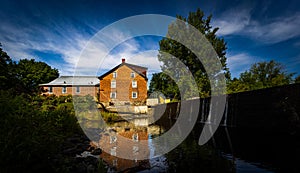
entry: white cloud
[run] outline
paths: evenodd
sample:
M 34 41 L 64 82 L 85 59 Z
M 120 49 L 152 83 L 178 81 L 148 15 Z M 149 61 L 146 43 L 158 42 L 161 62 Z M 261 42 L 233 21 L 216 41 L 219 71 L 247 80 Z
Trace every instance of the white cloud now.
M 158 53 L 158 50 L 150 50 L 148 51 L 144 51 L 140 52 L 137 54 L 130 56 L 129 55 L 128 62 L 129 63 L 142 65 L 141 66 L 147 67 L 150 71 L 151 72 L 156 72 L 161 71 L 161 67 L 160 69 L 161 62 L 159 62 L 157 57 Z
M 112 30 L 104 35 L 99 35 L 97 33 L 94 37 L 75 28 L 71 23 L 59 23 L 55 21 L 49 21 L 48 25 L 33 24 L 28 21 L 24 21 L 22 26 L 16 24 L 12 24 L 6 20 L 0 27 L 0 38 L 4 50 L 15 60 L 26 58 L 34 58 L 37 60 L 41 60 L 35 55 L 35 51 L 47 53 L 59 54 L 63 59 L 48 59 L 41 57 L 47 63 L 53 67 L 59 69 L 61 75 L 73 75 L 76 69 L 76 75 L 96 75 L 99 67 L 103 70 L 108 70 L 120 63 L 122 58 L 126 58 L 130 62 L 134 64 L 146 66 L 150 69 L 157 68 L 157 64 L 153 63 L 157 58 L 157 54 L 153 52 L 141 53 L 144 45 L 140 44 L 148 44 L 148 47 L 152 47 L 153 42 L 140 43 L 132 39 L 122 42 L 122 41 L 131 37 L 130 35 L 117 29 Z M 113 46 L 117 46 L 119 48 L 115 52 L 108 49 Z M 113 43 L 118 43 L 121 42 L 120 46 Z M 23 25 L 29 26 L 25 28 Z
M 264 24 L 259 24 L 258 22 L 254 23 L 254 25 L 247 28 L 245 32 L 247 35 L 247 33 L 251 34 L 252 37 L 258 40 L 262 39 L 261 40 L 266 43 L 276 43 L 280 42 L 296 37 L 300 36 L 300 32 L 299 28 L 300 24 L 300 13 L 287 17 L 283 17 L 277 18 L 273 21 L 263 25 Z
M 246 53 L 238 53 L 240 54 L 230 55 L 228 56 L 227 60 L 228 66 L 231 72 L 232 77 L 239 77 L 240 73 L 245 72 L 243 71 L 249 70 L 252 64 L 262 61 L 263 59 L 256 57 L 250 55 Z
M 244 10 L 236 9 L 232 9 L 223 13 L 223 15 L 219 18 L 213 21 L 212 25 L 218 27 L 219 27 L 219 31 L 216 33 L 219 35 L 228 35 L 237 33 L 241 32 L 244 28 L 250 24 L 251 16 L 250 12 L 252 11 L 249 9 L 242 9 Z
M 267 44 L 271 44 L 280 42 L 296 37 L 300 36 L 300 28 L 299 30 L 300 22 L 300 13 L 296 13 L 292 15 L 288 16 L 283 16 L 271 19 L 267 21 L 258 21 L 252 18 L 251 13 L 251 8 L 247 8 L 241 9 L 237 8 L 233 8 L 225 12 L 218 18 L 213 22 L 213 26 L 220 28 L 217 34 L 221 36 L 232 35 L 240 35 L 247 36 L 257 41 Z
M 157 50 L 144 50 L 144 47 L 154 47 L 144 44 L 155 44 L 152 42 L 137 42 L 134 38 L 127 40 L 126 39 L 131 37 L 117 30 L 113 30 L 111 33 L 102 35 L 104 33 L 97 34 L 88 42 L 82 52 L 79 60 L 76 66 L 76 75 L 86 74 L 95 75 L 95 74 L 100 75 L 116 66 L 121 63 L 121 59 L 125 57 L 126 62 L 138 65 L 147 67 L 149 70 L 156 71 L 159 69 L 159 64 L 157 60 Z M 112 47 L 112 50 L 109 50 L 109 47 Z M 119 42 L 121 44 L 114 45 Z
M 11 24 L 10 22 L 4 21 L 0 28 L 0 39 L 3 45 L 3 49 L 15 60 L 26 58 L 33 58 L 39 61 L 40 59 L 35 54 L 36 51 L 47 53 L 51 53 L 60 55 L 64 59 L 60 59 L 55 60 L 51 59 L 43 59 L 49 64 L 54 64 L 54 68 L 58 68 L 63 75 L 69 75 L 73 73 L 74 66 L 78 59 L 82 48 L 83 48 L 89 37 L 88 35 L 84 35 L 79 31 L 69 32 L 72 28 L 72 26 L 68 24 L 63 25 L 55 24 L 51 23 L 51 27 L 48 25 L 35 25 L 27 21 L 23 21 L 25 26 L 21 26 L 17 24 Z M 61 64 L 53 63 L 55 61 L 59 62 Z

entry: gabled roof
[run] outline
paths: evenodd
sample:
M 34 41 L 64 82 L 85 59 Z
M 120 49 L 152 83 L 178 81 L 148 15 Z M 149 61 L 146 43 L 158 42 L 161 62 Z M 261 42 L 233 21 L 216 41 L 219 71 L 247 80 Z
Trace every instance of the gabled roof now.
M 115 67 L 102 75 L 98 77 L 101 80 L 102 79 L 109 74 L 113 72 L 117 69 L 125 65 L 140 75 L 147 80 L 148 80 L 146 75 L 142 72 L 144 72 L 148 70 L 148 68 L 136 65 L 123 62 L 123 63 L 120 64 Z
M 73 85 L 88 86 L 92 86 L 99 85 L 99 79 L 95 76 L 60 76 L 60 77 L 48 83 L 44 84 L 40 84 L 40 86 L 49 86 L 66 85 Z

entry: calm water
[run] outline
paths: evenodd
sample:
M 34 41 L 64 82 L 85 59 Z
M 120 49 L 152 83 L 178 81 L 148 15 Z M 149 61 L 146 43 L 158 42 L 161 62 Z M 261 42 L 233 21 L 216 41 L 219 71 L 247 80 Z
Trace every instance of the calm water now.
M 228 127 L 220 126 L 217 131 L 208 143 L 202 146 L 197 145 L 203 124 L 197 123 L 188 137 L 177 147 L 168 153 L 158 157 L 152 158 L 158 146 L 156 146 L 152 143 L 152 139 L 166 132 L 173 122 L 166 122 L 166 124 L 154 125 L 147 125 L 148 120 L 143 118 L 114 123 L 105 129 L 98 131 L 100 147 L 105 151 L 99 156 L 110 165 L 110 172 L 181 172 L 259 172 L 263 173 L 276 172 L 299 172 L 299 149 L 300 143 L 297 137 L 289 134 L 281 134 L 274 132 L 268 132 L 257 129 L 240 129 L 233 127 Z M 130 155 L 131 159 L 124 159 L 117 157 L 121 152 L 125 152 L 126 154 Z M 143 160 L 138 159 L 141 153 L 146 154 L 149 159 Z M 128 139 L 133 142 L 127 143 Z M 122 140 L 123 136 L 126 140 Z

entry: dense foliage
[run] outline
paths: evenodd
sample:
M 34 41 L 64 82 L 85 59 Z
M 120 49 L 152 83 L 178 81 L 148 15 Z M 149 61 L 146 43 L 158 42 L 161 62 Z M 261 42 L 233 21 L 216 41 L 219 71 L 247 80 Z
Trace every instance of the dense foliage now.
M 38 85 L 44 83 L 50 82 L 59 76 L 59 73 L 57 69 L 52 69 L 50 66 L 43 62 L 37 62 L 33 59 L 30 60 L 26 59 L 22 59 L 18 62 L 14 62 L 7 54 L 7 53 L 3 51 L 0 44 L 0 90 L 6 90 L 10 89 L 12 91 L 16 94 L 26 93 L 29 94 L 38 93 L 39 89 Z
M 179 98 L 179 90 L 177 85 L 176 84 L 169 76 L 162 72 L 158 73 L 153 74 L 150 84 L 149 88 L 149 92 L 152 93 L 158 90 L 166 96 L 172 98 Z
M 1 131 L 0 136 L 1 140 L 0 145 L 1 172 L 13 172 L 19 170 L 25 172 L 46 171 L 43 169 L 49 169 L 53 171 L 63 171 L 63 165 L 59 165 L 59 162 L 64 163 L 65 158 L 61 157 L 57 157 L 57 155 L 61 150 L 63 141 L 75 133 L 82 134 L 82 132 L 77 123 L 71 101 L 68 97 L 52 97 L 38 96 L 30 97 L 23 95 L 17 96 L 13 96 L 11 92 L 1 90 L 0 93 L 0 110 L 1 114 L 0 121 L 0 127 Z
M 58 97 L 53 95 L 49 96 L 43 96 L 38 93 L 38 84 L 49 82 L 58 76 L 58 71 L 54 69 L 42 62 L 36 62 L 33 60 L 21 60 L 17 63 L 12 61 L 8 55 L 1 49 L 0 50 L 0 109 L 0 172 L 70 172 L 80 165 L 75 164 L 75 157 L 70 155 L 67 151 L 73 148 L 80 153 L 81 151 L 77 147 L 83 144 L 83 140 L 87 139 L 80 127 L 76 118 L 73 106 L 73 100 L 72 96 L 62 96 Z M 83 104 L 84 108 L 90 105 L 91 97 L 89 96 L 80 99 L 86 104 Z M 68 143 L 68 139 L 75 137 L 81 141 Z
M 228 88 L 228 92 L 231 93 L 238 92 L 247 91 L 278 86 L 289 84 L 293 82 L 292 76 L 293 78 L 294 73 L 289 73 L 285 72 L 284 67 L 279 63 L 272 60 L 268 62 L 262 62 L 256 63 L 252 65 L 249 71 L 248 70 L 240 74 L 240 75 L 239 79 L 235 78 L 229 83 Z
M 19 92 L 26 93 L 37 93 L 38 91 L 38 85 L 40 84 L 47 83 L 55 79 L 59 76 L 58 70 L 56 69 L 52 69 L 50 66 L 43 62 L 37 62 L 33 59 L 30 60 L 26 59 L 21 59 L 19 62 L 14 64 L 14 72 L 13 72 L 16 77 L 17 86 L 19 91 Z
M 180 32 L 184 30 L 189 30 L 189 25 L 182 25 L 178 20 L 183 21 L 195 27 L 198 31 L 202 33 L 208 41 L 213 47 L 221 63 L 222 68 L 222 72 L 229 81 L 230 77 L 230 74 L 226 64 L 226 44 L 224 39 L 216 37 L 216 33 L 219 28 L 213 28 L 210 24 L 212 16 L 211 15 L 206 18 L 203 12 L 199 9 L 195 12 L 190 12 L 187 18 L 178 15 L 176 21 L 170 24 L 168 30 L 167 37 L 162 39 L 159 43 L 160 48 L 159 51 L 158 59 L 163 63 L 162 68 L 163 71 L 167 71 L 174 76 L 181 76 L 181 69 L 178 69 L 178 63 L 174 61 L 174 57 L 180 60 L 189 70 L 193 75 L 195 79 L 198 86 L 200 96 L 204 97 L 210 95 L 210 83 L 207 74 L 206 70 L 203 65 L 195 54 L 189 50 L 186 46 L 174 40 L 173 38 L 182 37 Z M 167 95 L 172 95 L 176 98 L 179 98 L 179 90 L 175 87 L 173 87 L 177 85 L 175 83 L 169 76 L 160 74 L 155 74 L 153 79 L 150 84 L 150 91 L 159 91 Z M 221 72 L 219 68 L 218 70 L 212 59 L 216 57 L 209 57 L 213 55 L 205 48 L 209 46 L 204 42 L 195 39 L 191 34 L 189 38 L 182 38 L 191 42 L 195 42 L 202 49 L 199 54 L 204 57 L 204 61 L 212 66 L 209 68 L 216 68 L 216 70 L 212 76 L 213 76 Z M 183 85 L 189 85 L 189 80 L 185 81 L 182 81 Z M 161 85 L 157 83 L 163 83 Z
M 278 86 L 295 83 L 300 83 L 300 75 L 293 80 L 294 73 L 287 73 L 284 68 L 283 65 L 273 60 L 266 62 L 261 62 L 253 64 L 250 69 L 240 74 L 240 77 L 231 79 L 230 73 L 226 63 L 226 44 L 224 40 L 216 36 L 217 28 L 212 28 L 210 25 L 212 15 L 204 19 L 204 13 L 199 9 L 195 12 L 190 12 L 188 18 L 185 18 L 181 16 L 177 16 L 177 18 L 193 26 L 201 32 L 211 44 L 215 50 L 223 68 L 221 72 L 225 75 L 227 82 L 227 93 L 231 93 L 247 91 Z M 179 59 L 188 69 L 193 75 L 196 81 L 200 94 L 199 92 L 200 97 L 209 97 L 211 88 L 208 78 L 208 74 L 203 66 L 203 62 L 199 61 L 195 54 L 191 52 L 188 48 L 172 39 L 172 37 L 180 37 L 181 25 L 176 21 L 169 25 L 167 36 L 170 38 L 164 38 L 159 42 L 160 48 L 158 58 L 162 63 L 162 68 L 163 72 L 153 74 L 153 75 L 149 88 L 149 92 L 152 93 L 158 91 L 171 98 L 182 99 L 179 90 L 183 86 L 190 86 L 189 80 L 182 81 L 175 83 L 174 76 L 180 76 L 182 72 L 178 61 L 174 61 L 174 57 Z M 184 38 L 189 40 L 194 41 L 191 35 L 191 38 Z M 204 51 L 202 55 L 206 55 Z M 210 61 L 208 57 L 206 61 Z M 188 28 L 188 25 L 183 26 Z M 192 90 L 194 88 L 188 87 Z M 212 68 L 214 68 L 212 63 Z
M 7 89 L 12 87 L 12 84 L 10 80 L 12 79 L 12 76 L 10 68 L 12 66 L 12 62 L 11 58 L 7 55 L 7 53 L 3 51 L 0 43 L 0 89 Z

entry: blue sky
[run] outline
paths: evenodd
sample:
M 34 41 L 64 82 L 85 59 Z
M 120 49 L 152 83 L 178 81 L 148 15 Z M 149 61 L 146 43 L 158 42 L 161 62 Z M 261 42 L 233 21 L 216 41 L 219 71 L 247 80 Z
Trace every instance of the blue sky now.
M 99 57 L 104 56 L 101 45 L 93 45 L 92 52 L 86 62 L 78 64 L 82 53 L 91 38 L 105 27 L 121 19 L 135 15 L 148 14 L 160 14 L 174 17 L 178 14 L 186 17 L 190 11 L 195 11 L 198 7 L 204 11 L 206 15 L 213 14 L 212 25 L 220 28 L 217 33 L 219 37 L 223 37 L 227 43 L 227 62 L 233 77 L 238 77 L 239 73 L 246 71 L 254 62 L 267 61 L 273 59 L 283 64 L 288 72 L 295 72 L 300 73 L 300 4 L 297 0 L 291 1 L 272 1 L 268 0 L 256 1 L 234 1 L 168 0 L 157 0 L 99 1 L 82 0 L 78 1 L 29 1 L 0 0 L 0 41 L 4 50 L 15 60 L 26 58 L 34 58 L 39 61 L 43 61 L 55 68 L 59 69 L 61 75 L 74 75 L 74 69 L 79 66 L 84 70 L 78 72 L 83 75 L 95 75 L 94 67 L 100 64 L 100 74 L 121 62 L 121 58 L 125 58 L 129 62 L 149 67 L 150 73 L 159 71 L 159 63 L 156 54 L 159 47 L 157 42 L 162 38 L 157 36 L 147 36 L 130 39 L 116 47 L 105 60 L 103 64 L 99 62 Z M 115 29 L 109 36 L 115 39 L 126 38 L 127 31 Z

